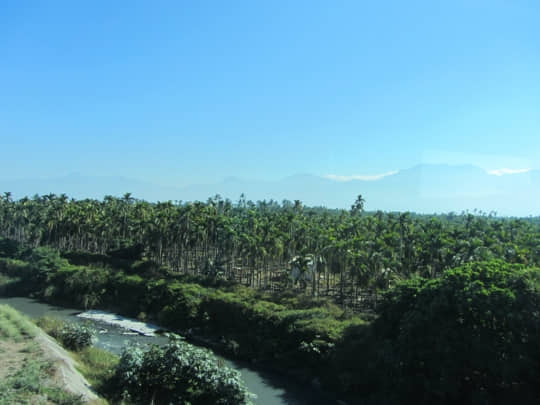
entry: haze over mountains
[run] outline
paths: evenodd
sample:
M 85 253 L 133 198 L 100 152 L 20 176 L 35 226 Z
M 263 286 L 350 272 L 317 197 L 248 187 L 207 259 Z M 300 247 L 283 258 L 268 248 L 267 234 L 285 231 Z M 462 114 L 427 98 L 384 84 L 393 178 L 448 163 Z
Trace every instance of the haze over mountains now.
M 229 177 L 215 184 L 196 184 L 185 187 L 174 188 L 123 177 L 102 177 L 73 174 L 58 178 L 14 180 L 0 180 L 0 191 L 10 191 L 15 199 L 38 194 L 65 194 L 76 199 L 89 198 L 101 199 L 106 195 L 121 196 L 128 191 L 136 198 L 151 201 L 204 201 L 217 194 L 236 202 L 243 192 L 248 200 L 301 200 L 305 205 L 335 208 L 349 208 L 359 193 L 366 199 L 366 210 L 401 211 L 410 211 L 422 213 L 458 212 L 476 209 L 486 212 L 494 211 L 499 215 L 519 216 L 540 215 L 540 170 L 535 170 L 518 173 L 499 175 L 490 174 L 481 168 L 471 165 L 459 166 L 424 164 L 392 173 L 376 180 L 355 179 L 346 181 L 306 174 L 295 175 L 275 181 L 260 181 Z

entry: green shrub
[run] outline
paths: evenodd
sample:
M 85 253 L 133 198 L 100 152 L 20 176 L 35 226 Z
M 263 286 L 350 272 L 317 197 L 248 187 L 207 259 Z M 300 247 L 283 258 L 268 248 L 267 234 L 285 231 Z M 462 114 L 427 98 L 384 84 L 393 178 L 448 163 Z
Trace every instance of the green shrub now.
M 37 326 L 56 339 L 65 347 L 71 350 L 80 351 L 91 346 L 94 342 L 96 337 L 96 333 L 95 329 L 88 325 L 83 323 L 68 322 L 52 317 L 42 317 L 36 320 Z
M 130 346 L 124 350 L 117 368 L 115 380 L 118 387 L 124 387 L 123 398 L 136 403 L 164 403 L 214 405 L 234 405 L 251 404 L 250 396 L 240 378 L 240 373 L 223 365 L 207 350 L 197 348 L 177 338 L 173 337 L 165 347 L 154 346 L 145 352 L 138 346 Z
M 41 317 L 35 323 L 48 334 L 56 339 L 65 347 L 70 350 L 79 351 L 90 346 L 94 343 L 96 335 L 96 331 L 91 327 L 85 324 L 70 322 L 66 322 L 50 317 Z
M 54 284 L 57 286 L 56 298 L 63 299 L 63 297 L 71 297 L 71 301 L 78 306 L 86 309 L 90 308 L 94 308 L 100 304 L 107 291 L 109 274 L 105 269 L 97 268 L 79 267 L 71 266 L 58 272 L 55 276 Z
M 0 272 L 12 277 L 28 277 L 31 275 L 32 271 L 29 263 L 21 260 L 16 259 L 4 258 L 0 258 Z
M 73 323 L 66 323 L 60 332 L 60 338 L 63 345 L 68 349 L 78 351 L 83 349 L 83 348 L 91 346 L 95 340 L 96 334 L 95 330 L 87 325 L 83 324 Z
M 66 259 L 62 258 L 56 250 L 44 247 L 40 247 L 33 249 L 28 249 L 22 253 L 22 259 L 28 262 L 30 274 L 25 275 L 27 282 L 31 284 L 35 289 L 41 291 L 45 289 L 53 276 L 62 269 L 69 267 L 69 263 Z

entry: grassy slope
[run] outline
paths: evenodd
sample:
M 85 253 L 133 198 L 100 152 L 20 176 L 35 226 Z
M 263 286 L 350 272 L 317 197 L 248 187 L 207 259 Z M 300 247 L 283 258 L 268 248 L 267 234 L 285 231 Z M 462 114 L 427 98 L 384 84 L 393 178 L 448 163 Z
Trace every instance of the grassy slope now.
M 88 381 L 96 392 L 103 397 L 110 398 L 115 388 L 110 386 L 110 381 L 120 357 L 101 349 L 91 346 L 86 347 L 79 351 L 73 351 L 66 348 L 69 352 L 72 358 L 76 361 L 78 365 L 77 369 Z M 65 321 L 50 317 L 41 317 L 36 322 L 38 326 L 49 335 L 56 339 L 61 345 L 60 331 L 65 325 Z
M 37 327 L 12 308 L 6 305 L 0 305 L 0 356 L 3 365 L 0 386 L 0 404 L 32 404 L 36 403 L 51 404 L 72 404 L 83 403 L 79 396 L 69 393 L 59 386 L 54 376 L 54 365 L 49 361 L 45 359 L 42 349 L 34 340 L 38 332 Z

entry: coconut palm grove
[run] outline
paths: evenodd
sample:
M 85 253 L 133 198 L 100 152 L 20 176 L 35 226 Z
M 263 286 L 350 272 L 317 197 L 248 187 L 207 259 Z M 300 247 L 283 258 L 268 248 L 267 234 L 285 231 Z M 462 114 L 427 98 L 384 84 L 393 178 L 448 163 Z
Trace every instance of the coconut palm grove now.
M 65 195 L 47 195 L 15 200 L 6 192 L 0 201 L 0 266 L 3 295 L 29 295 L 55 304 L 104 309 L 156 323 L 183 336 L 211 341 L 215 350 L 285 375 L 349 403 L 502 404 L 512 400 L 531 404 L 540 399 L 540 241 L 540 218 L 500 218 L 492 213 L 470 212 L 429 215 L 364 211 L 365 198 L 360 194 L 347 211 L 305 206 L 299 201 L 251 201 L 242 196 L 235 202 L 215 196 L 204 202 L 146 202 L 127 193 L 122 197 L 105 196 L 102 200 L 74 200 Z M 111 380 L 135 374 L 140 380 L 123 380 L 123 395 L 102 389 L 111 402 L 144 403 L 157 398 L 164 403 L 204 403 L 249 403 L 242 384 L 213 391 L 200 381 L 196 384 L 154 369 L 161 361 L 155 359 L 170 352 L 193 360 L 207 354 L 173 342 L 171 348 L 145 353 L 135 350 L 126 352 Z M 147 380 L 157 372 L 161 379 Z M 141 384 L 152 388 L 140 391 Z

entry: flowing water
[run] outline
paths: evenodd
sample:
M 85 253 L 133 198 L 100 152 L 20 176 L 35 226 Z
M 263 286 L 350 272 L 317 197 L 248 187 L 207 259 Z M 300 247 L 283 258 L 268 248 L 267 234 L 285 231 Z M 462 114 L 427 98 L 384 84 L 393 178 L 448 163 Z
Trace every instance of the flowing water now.
M 256 394 L 255 404 L 262 405 L 312 405 L 332 404 L 336 402 L 325 398 L 322 394 L 314 390 L 309 386 L 301 386 L 292 382 L 288 379 L 274 373 L 258 370 L 243 362 L 227 359 L 223 359 L 227 365 L 239 371 L 249 391 Z M 95 321 L 90 321 L 99 332 L 96 346 L 117 354 L 121 353 L 124 346 L 131 342 L 145 345 L 152 344 L 163 344 L 167 342 L 167 338 L 160 336 L 147 337 L 136 334 L 127 334 L 125 329 Z M 52 306 L 26 297 L 13 297 L 9 298 L 0 298 L 0 304 L 7 304 L 32 318 L 37 318 L 45 315 L 65 320 L 77 322 L 89 322 L 76 316 L 81 310 Z

